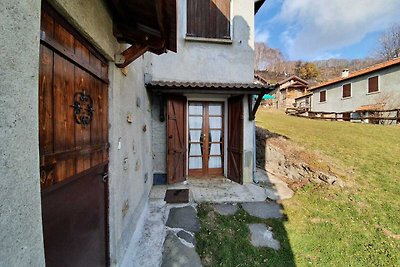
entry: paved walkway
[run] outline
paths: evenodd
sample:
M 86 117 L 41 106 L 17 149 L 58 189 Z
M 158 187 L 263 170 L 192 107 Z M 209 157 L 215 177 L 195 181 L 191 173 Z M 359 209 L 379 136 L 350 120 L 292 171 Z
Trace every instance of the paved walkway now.
M 195 249 L 195 233 L 199 231 L 201 226 L 197 217 L 196 203 L 206 202 L 214 203 L 214 208 L 219 214 L 227 216 L 235 214 L 240 206 L 249 214 L 260 218 L 282 218 L 282 212 L 279 204 L 274 200 L 286 199 L 294 195 L 285 188 L 285 184 L 278 178 L 262 177 L 267 174 L 260 172 L 257 177 L 259 183 L 263 184 L 263 187 L 254 184 L 240 185 L 223 179 L 205 180 L 190 180 L 189 182 L 167 186 L 154 186 L 150 194 L 150 198 L 147 208 L 143 215 L 136 234 L 132 239 L 124 260 L 121 266 L 126 267 L 136 266 L 141 267 L 155 267 L 159 266 L 168 267 L 201 266 L 200 258 Z M 256 247 L 267 247 L 278 250 L 281 244 L 273 238 L 273 229 L 263 224 L 249 224 L 251 234 L 250 241 Z M 189 204 L 166 204 L 164 200 L 166 189 L 186 189 L 190 190 Z M 281 188 L 279 193 L 276 188 Z

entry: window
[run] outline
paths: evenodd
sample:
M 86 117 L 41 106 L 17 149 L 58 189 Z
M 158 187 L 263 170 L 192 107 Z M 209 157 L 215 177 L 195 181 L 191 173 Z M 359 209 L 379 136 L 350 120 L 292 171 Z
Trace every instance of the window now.
M 373 76 L 375 77 L 370 77 L 368 80 L 368 93 L 370 93 L 379 92 L 378 77 L 379 76 Z
M 230 0 L 187 0 L 187 36 L 190 37 L 214 38 L 219 39 L 230 39 Z
M 347 98 L 351 97 L 351 83 L 347 83 L 349 84 L 344 84 L 342 87 L 343 91 L 342 89 L 342 98 Z
M 319 102 L 326 102 L 326 90 L 322 91 L 320 91 L 320 97 Z

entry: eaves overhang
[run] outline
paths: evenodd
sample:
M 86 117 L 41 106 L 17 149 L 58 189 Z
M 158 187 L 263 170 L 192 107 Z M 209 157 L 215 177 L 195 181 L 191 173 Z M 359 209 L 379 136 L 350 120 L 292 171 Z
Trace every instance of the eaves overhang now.
M 177 52 L 177 7 L 176 0 L 108 0 L 107 2 L 112 15 L 113 23 L 113 33 L 118 42 L 131 44 L 132 46 L 122 53 L 116 59 L 116 65 L 121 68 L 126 66 L 147 51 L 160 55 L 168 50 Z
M 257 13 L 263 4 L 264 4 L 265 0 L 255 0 L 254 3 L 254 14 L 258 14 Z
M 146 84 L 146 88 L 150 90 L 155 93 L 166 94 L 180 93 L 181 94 L 191 93 L 196 94 L 221 94 L 232 95 L 247 94 L 252 95 L 267 94 L 272 91 L 277 87 L 274 85 L 267 85 L 256 83 L 224 83 L 202 82 L 188 82 L 166 81 L 152 81 Z

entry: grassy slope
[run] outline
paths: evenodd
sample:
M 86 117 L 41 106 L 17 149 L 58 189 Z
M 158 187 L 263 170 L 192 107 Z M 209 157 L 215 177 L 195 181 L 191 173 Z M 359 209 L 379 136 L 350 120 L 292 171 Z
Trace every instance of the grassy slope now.
M 332 158 L 345 168 L 354 170 L 354 181 L 347 181 L 350 186 L 343 189 L 330 188 L 310 185 L 298 191 L 294 198 L 283 203 L 288 219 L 285 226 L 296 264 L 300 266 L 310 265 L 329 266 L 396 266 L 400 261 L 400 242 L 399 238 L 400 230 L 400 127 L 373 125 L 366 125 L 337 122 L 316 121 L 286 116 L 281 113 L 260 110 L 257 116 L 257 124 L 273 132 L 286 136 L 294 142 L 310 149 L 315 150 Z

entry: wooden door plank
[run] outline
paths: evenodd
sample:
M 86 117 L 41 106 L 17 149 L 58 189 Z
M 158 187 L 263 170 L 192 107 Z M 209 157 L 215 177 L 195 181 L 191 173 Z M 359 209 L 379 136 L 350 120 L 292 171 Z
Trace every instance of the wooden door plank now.
M 40 152 L 41 155 L 53 152 L 53 87 L 53 65 L 54 61 L 53 57 L 54 55 L 52 51 L 44 46 L 40 44 L 40 57 L 39 80 L 39 127 L 39 132 Z
M 91 76 L 86 72 L 78 67 L 75 67 L 75 94 L 84 92 L 88 95 L 93 98 L 92 92 L 91 81 Z M 75 133 L 76 145 L 77 147 L 90 145 L 90 139 L 91 123 L 85 126 L 81 124 L 75 124 Z M 77 172 L 80 172 L 91 167 L 90 155 L 85 155 L 83 156 L 79 156 L 76 161 Z
M 101 101 L 99 101 L 99 115 L 101 123 L 101 142 L 104 143 L 108 143 L 108 131 L 109 127 L 108 120 L 108 85 L 103 83 L 101 85 L 101 91 L 100 95 L 101 97 Z M 107 162 L 108 158 L 108 151 L 104 151 L 102 160 Z
M 73 35 L 58 22 L 56 20 L 54 27 L 54 38 L 57 43 L 61 45 L 66 49 L 71 52 L 74 53 L 75 49 L 74 48 L 75 39 Z
M 54 152 L 60 152 L 66 150 L 75 148 L 75 142 L 73 133 L 74 129 L 73 110 L 70 106 L 72 102 L 74 91 L 73 87 L 74 67 L 70 62 L 61 57 L 54 53 L 54 105 L 53 109 L 54 113 Z M 64 160 L 66 161 L 57 162 L 56 173 L 57 181 L 61 181 L 70 176 L 75 174 L 75 165 L 73 160 Z

